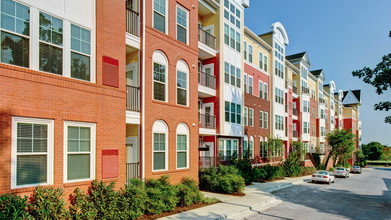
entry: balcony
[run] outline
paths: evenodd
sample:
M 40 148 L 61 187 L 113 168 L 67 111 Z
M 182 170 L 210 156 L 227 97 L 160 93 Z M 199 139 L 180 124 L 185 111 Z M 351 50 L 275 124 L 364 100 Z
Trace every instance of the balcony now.
M 297 94 L 295 95 L 299 94 L 297 92 L 297 87 L 296 86 L 292 86 L 292 87 L 293 94 Z
M 295 108 L 293 108 L 293 115 L 297 117 L 298 115 L 298 110 Z
M 139 162 L 135 163 L 126 163 L 126 181 L 129 181 L 131 179 L 136 179 L 140 178 L 139 171 Z
M 199 120 L 199 134 L 202 135 L 207 135 L 216 134 L 216 117 L 212 115 L 206 114 L 198 114 Z
M 135 49 L 140 49 L 140 20 L 139 16 L 140 17 L 138 12 L 134 11 L 133 5 L 133 1 L 129 0 L 127 1 L 126 2 L 126 44 L 134 48 Z
M 199 58 L 202 59 L 206 59 L 211 58 L 216 56 L 216 41 L 215 37 L 204 30 L 200 27 L 198 27 L 198 35 L 199 45 L 198 43 L 199 51 Z
M 127 85 L 127 89 L 126 106 L 126 123 L 131 124 L 140 124 L 140 88 L 138 87 L 131 86 Z
M 302 86 L 302 93 L 307 94 L 309 94 L 309 88 Z
M 199 86 L 198 87 L 198 95 L 200 98 L 204 98 L 216 96 L 216 77 L 213 75 L 209 74 L 199 71 L 198 76 L 198 82 Z

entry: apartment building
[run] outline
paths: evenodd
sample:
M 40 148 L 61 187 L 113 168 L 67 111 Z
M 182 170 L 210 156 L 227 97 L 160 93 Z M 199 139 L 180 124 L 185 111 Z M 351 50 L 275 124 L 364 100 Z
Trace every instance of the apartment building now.
M 125 38 L 116 38 L 111 36 L 125 36 L 125 13 L 116 13 L 125 9 L 122 1 L 109 2 L 104 0 L 91 1 L 63 0 L 18 1 L 1 0 L 1 38 L 2 44 L 0 56 L 0 140 L 1 146 L 0 155 L 0 193 L 30 194 L 36 185 L 47 185 L 64 188 L 65 194 L 71 193 L 76 186 L 85 190 L 93 179 L 117 182 L 118 187 L 125 183 L 125 126 L 120 125 L 125 121 L 125 107 L 126 96 L 125 79 L 125 57 Z
M 243 154 L 248 157 L 254 159 L 254 164 L 260 164 L 268 161 L 268 151 L 267 147 L 268 143 L 268 137 L 270 137 L 270 104 L 273 100 L 273 97 L 269 98 L 270 91 L 269 90 L 271 66 L 272 47 L 249 29 L 250 28 L 245 27 L 244 32 L 244 41 L 243 45 L 244 57 L 244 76 L 243 80 L 244 84 L 244 116 L 243 123 L 244 127 Z
M 359 149 L 359 145 L 361 138 L 361 121 L 359 118 L 359 109 L 361 105 L 361 90 L 348 90 L 350 91 L 345 91 L 343 92 L 343 96 L 342 103 L 344 107 L 343 110 L 343 128 L 347 130 L 351 129 L 352 133 L 355 134 L 356 138 L 356 149 Z

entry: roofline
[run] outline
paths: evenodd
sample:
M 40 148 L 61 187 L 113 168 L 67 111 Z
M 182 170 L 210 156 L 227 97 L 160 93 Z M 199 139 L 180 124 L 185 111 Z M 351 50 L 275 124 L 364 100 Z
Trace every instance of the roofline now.
M 300 73 L 300 70 L 290 62 L 286 59 L 285 58 L 285 62 L 287 65 L 288 66 L 298 74 Z
M 257 35 L 250 29 L 246 26 L 244 28 L 244 33 L 249 35 L 252 38 L 263 46 L 270 51 L 272 51 L 273 48 L 267 43 Z

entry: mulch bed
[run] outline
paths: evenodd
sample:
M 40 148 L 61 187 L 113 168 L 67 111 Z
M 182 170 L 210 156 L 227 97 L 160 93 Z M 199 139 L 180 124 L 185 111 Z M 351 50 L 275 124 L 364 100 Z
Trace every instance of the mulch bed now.
M 186 207 L 176 207 L 175 210 L 168 212 L 163 212 L 163 213 L 159 215 L 153 214 L 146 214 L 137 219 L 140 220 L 148 220 L 160 218 L 176 214 L 180 213 L 194 209 L 195 209 L 207 206 L 213 204 L 193 204 L 193 205 Z M 214 204 L 216 204 L 215 202 Z

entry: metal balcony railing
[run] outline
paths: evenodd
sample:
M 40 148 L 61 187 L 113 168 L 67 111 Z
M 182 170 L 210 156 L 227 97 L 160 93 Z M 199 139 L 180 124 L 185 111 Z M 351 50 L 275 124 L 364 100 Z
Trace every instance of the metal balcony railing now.
M 140 28 L 139 13 L 135 11 L 133 11 L 130 5 L 130 1 L 127 1 L 126 15 L 126 32 L 138 36 L 140 36 Z
M 206 114 L 199 114 L 199 127 L 202 128 L 212 129 L 216 129 L 216 117 L 212 115 Z
M 128 180 L 131 179 L 135 179 L 140 178 L 139 171 L 139 162 L 135 163 L 126 163 L 126 182 L 130 181 Z
M 216 156 L 200 156 L 199 159 L 199 168 L 203 168 L 216 167 L 220 165 L 228 165 L 228 163 L 227 161 L 232 157 L 224 156 L 220 157 Z
M 198 83 L 201 85 L 205 86 L 209 88 L 215 89 L 216 87 L 216 77 L 212 75 L 202 72 L 199 71 L 198 76 Z
M 140 88 L 138 87 L 131 86 L 127 85 L 127 92 L 126 105 L 126 109 L 131 111 L 135 111 L 139 112 L 140 110 Z
M 293 108 L 293 115 L 298 116 L 298 110 L 295 108 Z
M 296 86 L 292 86 L 293 93 L 297 94 L 297 87 Z
M 216 49 L 216 40 L 214 36 L 210 34 L 203 30 L 202 29 L 201 27 L 198 27 L 198 40 L 201 42 L 214 49 Z
M 309 93 L 309 88 L 302 86 L 302 93 L 310 94 Z

